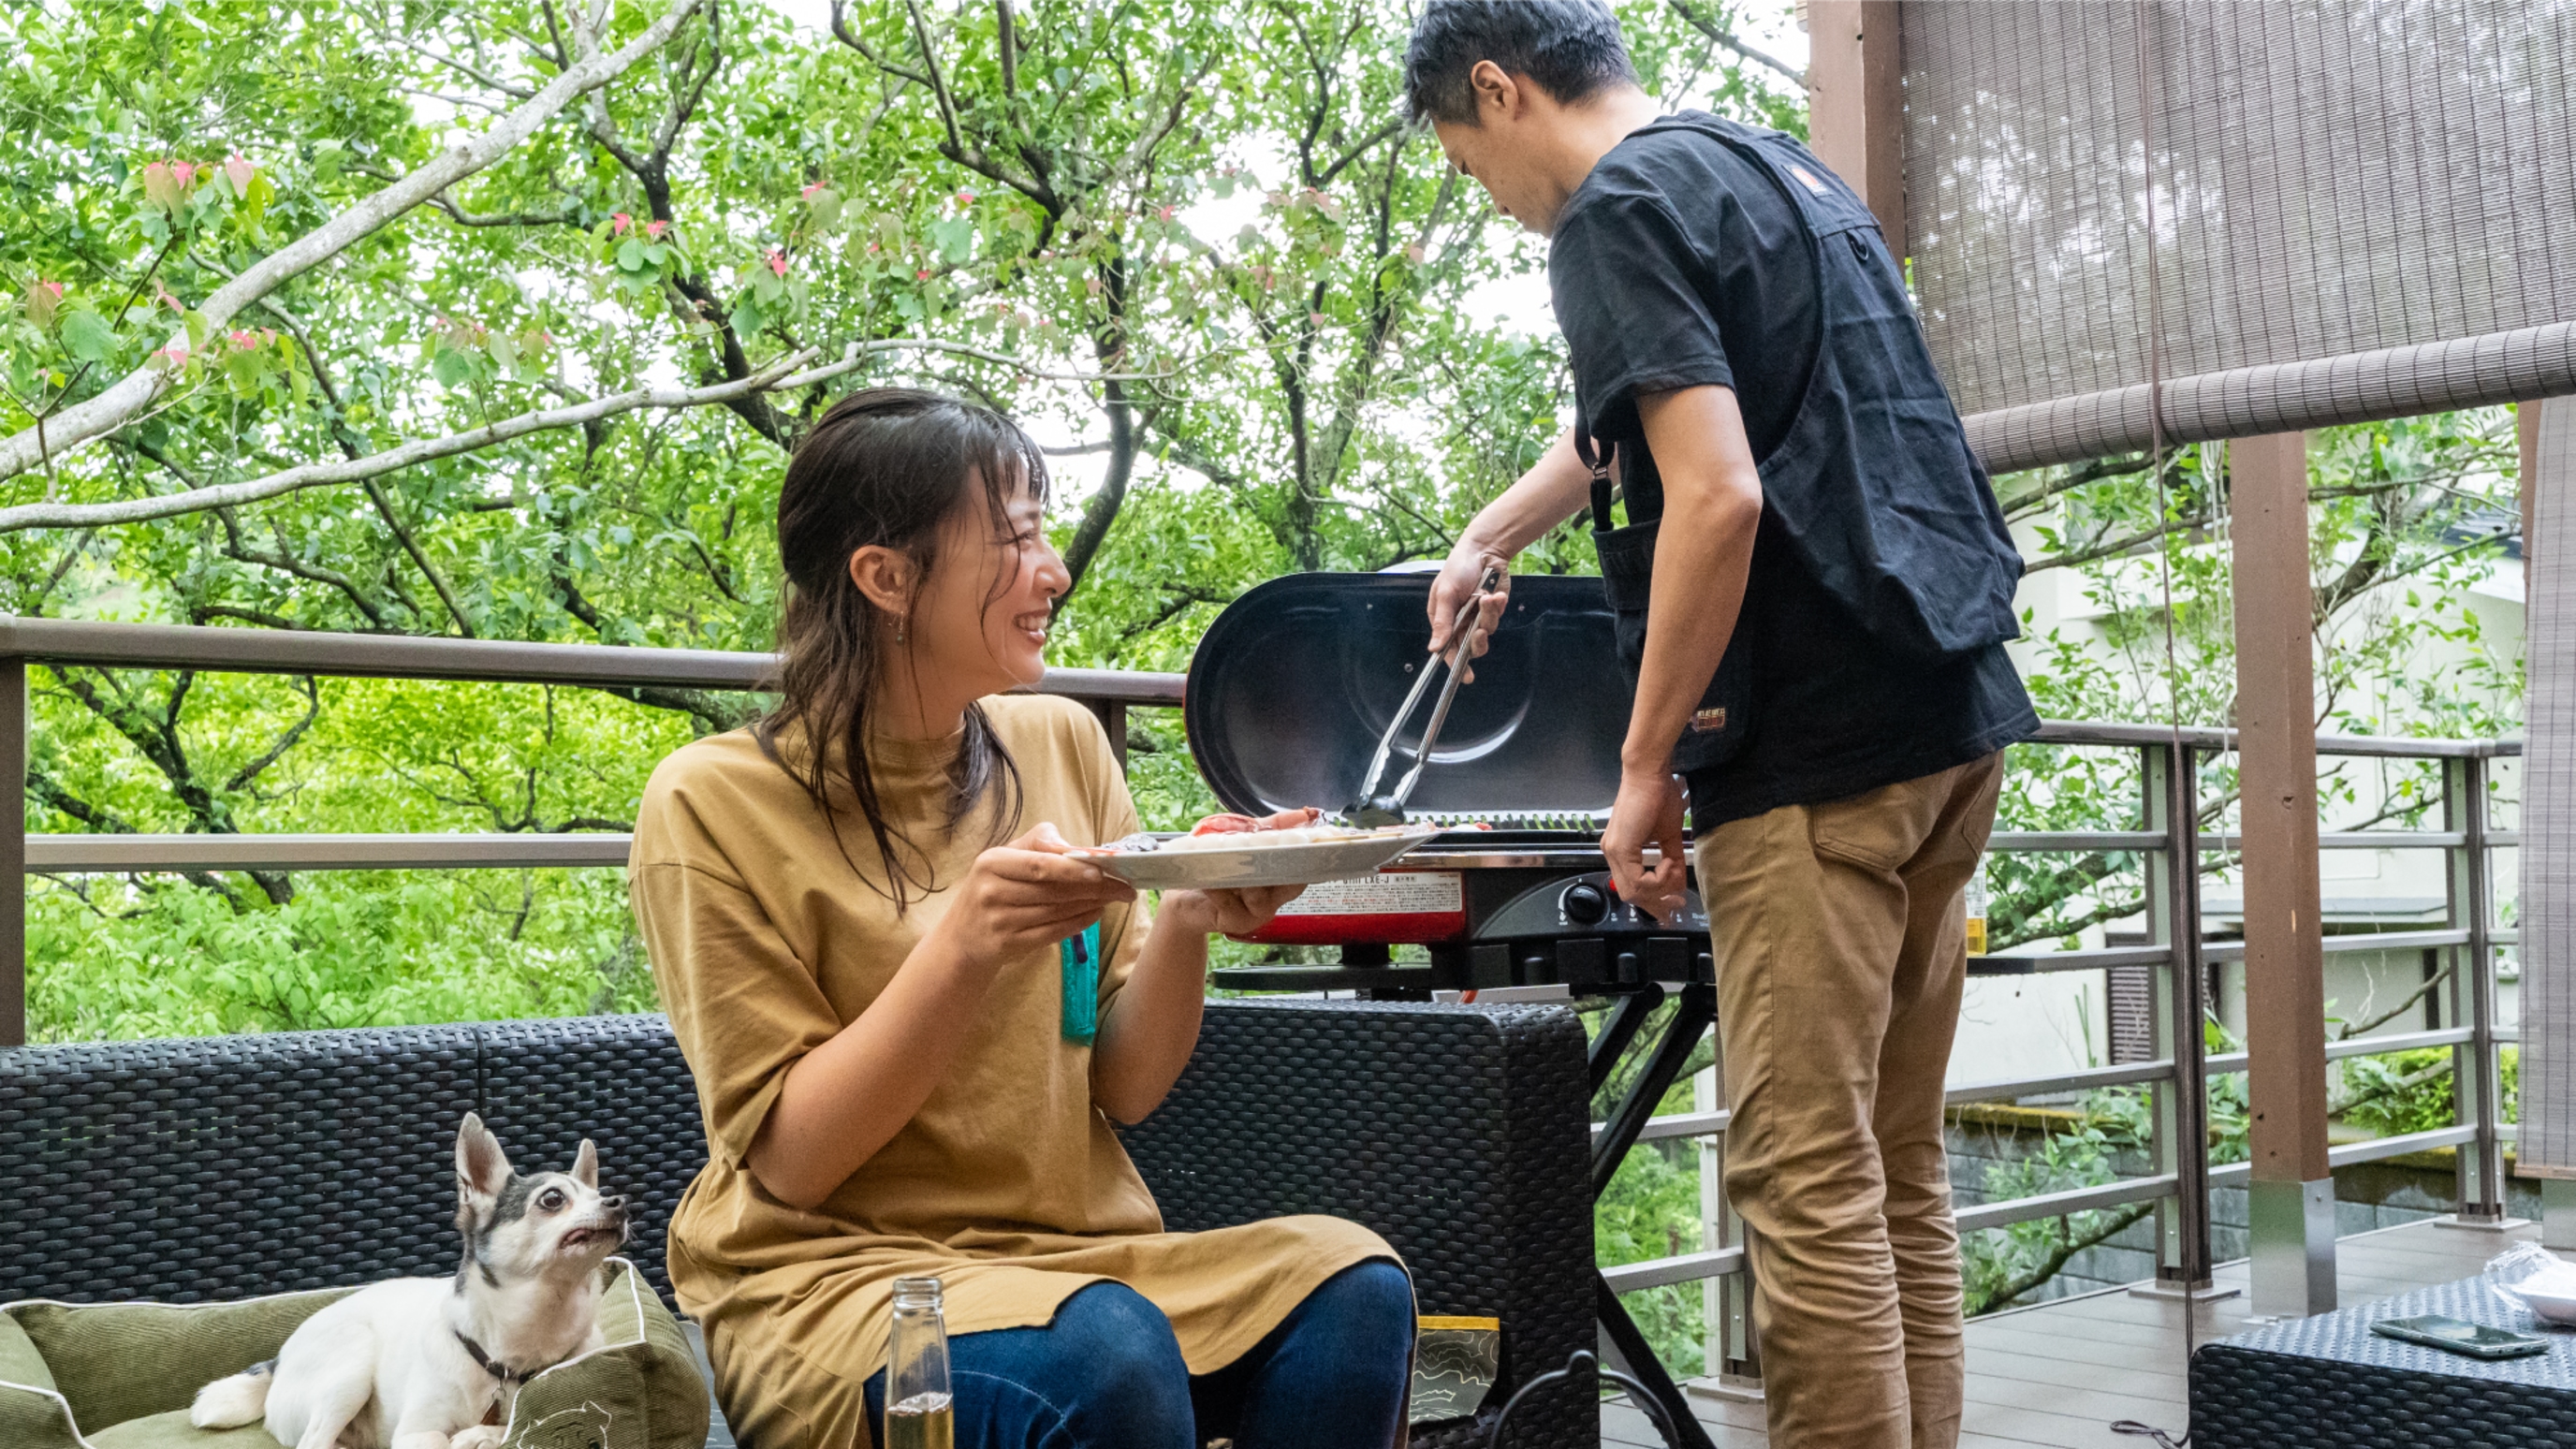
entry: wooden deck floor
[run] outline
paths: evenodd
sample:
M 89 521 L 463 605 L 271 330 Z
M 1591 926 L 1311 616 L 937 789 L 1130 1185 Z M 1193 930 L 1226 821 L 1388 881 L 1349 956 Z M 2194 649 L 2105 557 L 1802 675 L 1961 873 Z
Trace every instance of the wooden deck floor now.
M 2173 1300 L 2140 1298 L 2118 1289 L 1985 1316 L 1967 1325 L 1968 1380 L 1961 1449 L 2139 1449 L 2151 1440 L 2110 1433 L 2111 1421 L 2132 1418 L 2178 1434 L 2187 1422 L 2182 1307 Z M 2534 1225 L 2499 1233 L 2463 1230 L 2422 1222 L 2341 1239 L 2337 1257 L 2339 1301 L 2347 1306 L 2475 1274 L 2511 1240 L 2537 1237 Z M 1762 1405 L 1717 1399 L 1694 1390 L 1693 1407 L 1720 1449 L 1752 1449 L 1766 1444 Z M 2238 1287 L 2238 1295 L 2197 1307 L 2196 1342 L 2240 1332 L 2249 1314 L 2246 1264 L 2240 1261 L 2215 1270 L 2217 1283 Z M 1609 1446 L 1656 1446 L 1662 1443 L 1644 1416 L 1622 1400 L 1603 1405 L 1602 1442 Z

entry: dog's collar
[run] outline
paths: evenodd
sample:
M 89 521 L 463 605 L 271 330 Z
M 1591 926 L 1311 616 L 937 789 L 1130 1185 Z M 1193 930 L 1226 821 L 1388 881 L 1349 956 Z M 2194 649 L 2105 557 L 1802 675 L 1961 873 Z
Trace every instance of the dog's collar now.
M 479 1344 L 459 1330 L 451 1329 L 458 1341 L 477 1365 L 503 1385 L 521 1384 L 554 1365 L 548 1364 L 525 1370 L 515 1370 L 490 1356 Z

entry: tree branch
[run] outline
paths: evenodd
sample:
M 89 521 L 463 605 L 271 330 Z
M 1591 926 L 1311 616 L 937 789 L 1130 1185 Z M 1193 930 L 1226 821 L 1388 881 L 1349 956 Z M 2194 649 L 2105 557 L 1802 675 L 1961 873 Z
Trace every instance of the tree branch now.
M 400 520 L 380 481 L 372 477 L 361 480 L 362 487 L 400 546 L 428 581 L 455 622 L 460 634 L 467 638 L 477 637 L 474 627 L 454 589 L 428 558 L 410 531 Z
M 1670 0 L 1671 8 L 1694 28 L 1718 44 L 1777 73 L 1802 90 L 1808 85 L 1806 75 L 1774 57 L 1749 45 L 1711 19 L 1702 16 L 1684 0 Z
M 591 56 L 569 69 L 487 131 L 441 155 L 265 257 L 218 290 L 197 309 L 208 330 L 219 330 L 239 311 L 293 277 L 325 261 L 461 179 L 478 172 L 521 143 L 573 99 L 604 84 L 662 45 L 702 0 L 673 0 L 671 8 L 633 41 L 612 54 Z M 0 442 L 0 479 L 11 477 L 125 424 L 147 408 L 168 388 L 172 374 L 157 364 L 145 364 L 100 393 L 49 418 L 42 438 L 34 426 Z
M 810 352 L 784 358 L 746 379 L 696 389 L 638 388 L 576 406 L 538 410 L 479 427 L 332 463 L 304 464 L 251 480 L 211 486 L 183 494 L 92 504 L 32 504 L 0 509 L 0 533 L 43 527 L 79 527 L 143 521 L 252 502 L 308 488 L 373 478 L 421 463 L 480 449 L 538 432 L 572 427 L 644 408 L 674 410 L 708 405 L 776 387 L 786 369 L 810 359 Z
M 321 709 L 316 682 L 312 676 L 302 676 L 297 679 L 308 699 L 308 708 L 300 719 L 278 735 L 267 751 L 241 767 L 222 788 L 227 793 L 243 791 L 299 741 L 318 718 Z
M 2041 1286 L 2056 1275 L 2076 1254 L 2109 1240 L 2146 1217 L 2154 1210 L 2154 1202 L 2128 1204 L 2097 1220 L 2094 1227 L 2080 1234 L 2071 1231 L 2071 1216 L 2056 1219 L 2059 1229 L 2057 1240 L 2037 1265 L 1997 1286 L 1983 1300 L 1980 1313 L 2007 1305 L 2014 1299 Z

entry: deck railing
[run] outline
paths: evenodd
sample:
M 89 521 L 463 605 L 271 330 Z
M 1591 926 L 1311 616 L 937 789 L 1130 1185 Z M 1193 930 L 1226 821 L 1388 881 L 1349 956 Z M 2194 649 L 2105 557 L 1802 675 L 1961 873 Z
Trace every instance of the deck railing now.
M 26 874 L 248 869 L 280 870 L 620 866 L 628 859 L 626 834 L 29 834 L 24 830 L 29 664 L 631 688 L 761 689 L 773 659 L 746 653 L 15 619 L 0 621 L 0 1046 L 24 1042 Z M 2157 1202 L 2160 1277 L 2183 1285 L 2207 1281 L 2211 1264 L 2209 1187 L 2246 1179 L 2247 1165 L 2208 1163 L 2208 1077 L 2247 1069 L 2246 1056 L 2203 1051 L 2209 964 L 2243 957 L 2242 944 L 2203 939 L 2198 862 L 2204 852 L 2234 850 L 2235 837 L 2201 831 L 2200 765 L 2235 746 L 2230 731 L 2134 725 L 2049 723 L 2037 743 L 2137 751 L 2141 789 L 2138 830 L 1995 833 L 1990 849 L 2003 852 L 2133 852 L 2145 862 L 2147 944 L 1987 957 L 1981 971 L 2047 973 L 2150 967 L 2155 977 L 2151 1060 L 1955 1087 L 1950 1104 L 2005 1101 L 2124 1085 L 2147 1086 L 2152 1107 L 2149 1175 L 1959 1210 L 1962 1232 L 2138 1202 Z M 2333 1042 L 2329 1059 L 2447 1046 L 2453 1050 L 2455 1125 L 2332 1148 L 2335 1167 L 2440 1147 L 2456 1147 L 2460 1216 L 2493 1222 L 2505 1212 L 2497 1050 L 2517 1037 L 2496 1020 L 2496 953 L 2516 938 L 2495 923 L 2490 853 L 2520 840 L 2489 825 L 2488 762 L 2521 753 L 2519 742 L 2320 736 L 2319 755 L 2439 762 L 2441 828 L 2344 832 L 2321 836 L 2325 850 L 2438 849 L 2446 853 L 2448 910 L 2441 928 L 2324 937 L 2326 952 L 2416 950 L 2452 953 L 2445 1028 Z M 1739 1237 L 1695 1252 L 1606 1270 L 1618 1291 L 1728 1277 L 1727 1361 L 1740 1372 L 1758 1366 L 1742 1333 L 1743 1251 Z M 1081 701 L 1100 714 L 1123 757 L 1127 709 L 1180 705 L 1184 675 L 1052 669 L 1039 689 Z M 1641 1139 L 1723 1139 L 1728 1115 L 1720 1109 L 1654 1118 Z
M 1994 852 L 2124 852 L 2144 858 L 2147 944 L 1996 955 L 1976 963 L 1982 974 L 2089 972 L 2148 966 L 2154 975 L 2151 1059 L 2054 1074 L 1965 1084 L 1947 1092 L 1949 1106 L 2024 1099 L 2143 1084 L 2150 1096 L 2149 1173 L 2040 1195 L 1960 1207 L 1955 1215 L 1962 1234 L 2082 1211 L 2156 1202 L 2158 1280 L 2182 1290 L 2211 1280 L 2211 1188 L 2250 1180 L 2250 1163 L 2209 1163 L 2209 1078 L 2248 1070 L 2246 1052 L 2208 1053 L 2198 1024 L 2209 1015 L 2209 965 L 2244 959 L 2243 943 L 2203 938 L 2198 862 L 2204 853 L 2236 851 L 2238 836 L 2201 830 L 2203 761 L 2236 748 L 2232 730 L 2050 721 L 2033 744 L 2134 749 L 2139 755 L 2139 830 L 1994 833 Z M 2503 1144 L 2514 1132 L 2500 1117 L 2499 1048 L 2519 1039 L 2496 1015 L 2497 950 L 2519 938 L 2496 924 L 2491 852 L 2520 845 L 2520 835 L 2490 827 L 2489 762 L 2521 754 L 2521 742 L 2318 736 L 2319 756 L 2437 762 L 2442 773 L 2437 829 L 2379 829 L 2321 834 L 2322 850 L 2440 849 L 2447 857 L 2445 923 L 2438 929 L 2325 935 L 2324 952 L 2428 951 L 2451 955 L 2440 1029 L 2368 1035 L 2328 1043 L 2327 1060 L 2451 1047 L 2455 1124 L 2331 1147 L 2328 1159 L 2335 1168 L 2434 1149 L 2455 1148 L 2458 1218 L 2493 1225 L 2505 1217 Z M 1710 1371 L 1758 1377 L 1741 1232 L 1718 1189 L 1710 1193 L 1721 1240 L 1696 1252 L 1607 1268 L 1603 1276 L 1619 1292 L 1723 1278 Z M 1653 1118 L 1640 1139 L 1711 1138 L 1721 1155 L 1728 1114 L 1721 1109 Z
M 25 879 L 28 873 L 238 870 L 332 870 L 624 866 L 632 837 L 624 833 L 320 834 L 28 834 L 24 827 L 29 718 L 26 668 L 31 664 L 621 688 L 761 689 L 775 662 L 768 654 L 131 624 L 22 618 L 0 620 L 0 1046 L 23 1044 L 26 1030 Z M 1182 675 L 1088 670 L 1049 670 L 1040 690 L 1080 700 L 1099 714 L 1123 760 L 1126 710 L 1132 706 L 1178 706 L 1182 697 Z

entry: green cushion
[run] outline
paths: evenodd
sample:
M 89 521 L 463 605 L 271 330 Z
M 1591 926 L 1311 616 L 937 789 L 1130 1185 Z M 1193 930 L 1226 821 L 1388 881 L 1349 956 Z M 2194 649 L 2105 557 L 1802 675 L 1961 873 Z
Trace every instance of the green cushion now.
M 608 1347 L 538 1375 L 524 1386 L 515 1406 L 506 1449 L 704 1449 L 710 1424 L 710 1396 L 680 1325 L 629 1264 L 611 1260 L 613 1276 L 600 1304 L 600 1327 Z
M 44 1359 L 33 1341 L 11 1316 L 0 1312 L 0 1384 L 23 1386 L 54 1391 L 56 1383 Z
M 56 1391 L 52 1374 L 29 1336 L 8 1313 L 0 1312 L 0 1444 L 15 1449 L 67 1449 L 78 1441 L 68 1409 Z
M 0 1383 L 0 1449 L 81 1449 L 73 1418 L 86 1427 L 91 1449 L 278 1449 L 258 1424 L 225 1431 L 201 1431 L 186 1423 L 186 1407 L 203 1384 L 272 1357 L 304 1318 L 352 1290 L 333 1290 L 234 1303 L 201 1305 L 21 1303 L 0 1308 L 0 1380 L 8 1379 L 13 1344 L 24 1344 L 42 1357 L 19 1371 L 47 1377 L 43 1386 Z M 709 1394 L 679 1325 L 628 1263 L 613 1259 L 599 1316 L 607 1347 L 538 1375 L 521 1389 L 506 1449 L 703 1449 L 710 1420 Z
M 343 1289 L 280 1295 L 238 1302 L 183 1305 L 150 1303 L 72 1304 L 27 1301 L 5 1308 L 43 1356 L 75 1419 L 86 1431 L 188 1407 L 199 1387 L 275 1356 L 287 1338 L 308 1316 L 353 1290 Z
M 32 1387 L 12 1384 L 0 1386 L 0 1443 L 11 1449 L 79 1449 L 81 1442 L 65 1403 L 57 1393 Z
M 186 1409 L 132 1419 L 92 1433 L 88 1437 L 92 1449 L 281 1449 L 258 1422 L 228 1430 L 204 1430 L 189 1424 Z

